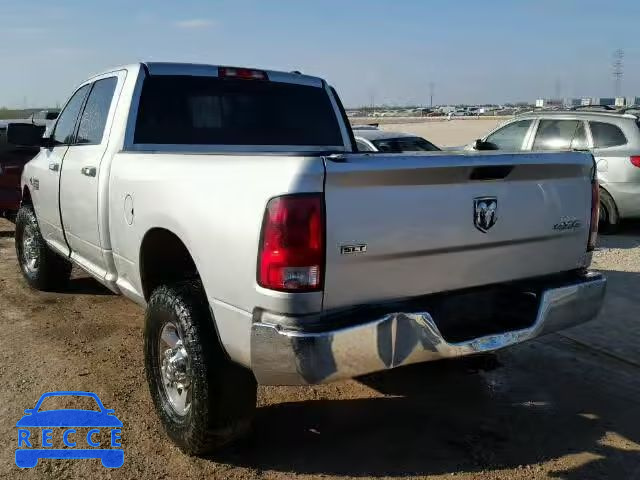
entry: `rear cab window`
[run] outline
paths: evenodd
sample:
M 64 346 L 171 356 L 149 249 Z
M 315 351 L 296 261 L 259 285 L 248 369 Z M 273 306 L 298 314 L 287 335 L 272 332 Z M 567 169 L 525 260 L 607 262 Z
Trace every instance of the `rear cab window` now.
M 589 124 L 593 140 L 593 144 L 594 148 L 607 148 L 625 145 L 627 141 L 626 137 L 619 127 L 610 123 L 590 121 Z
M 133 139 L 133 144 L 228 146 L 260 146 L 323 147 L 328 150 L 345 149 L 339 121 L 327 91 L 320 87 L 264 80 L 223 79 L 215 77 L 171 75 L 146 76 L 142 89 Z

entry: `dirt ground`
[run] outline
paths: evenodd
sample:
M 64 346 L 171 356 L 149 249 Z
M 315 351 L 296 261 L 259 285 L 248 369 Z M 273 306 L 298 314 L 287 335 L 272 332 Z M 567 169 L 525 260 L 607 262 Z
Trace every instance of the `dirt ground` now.
M 353 124 L 363 124 L 380 122 L 380 128 L 393 131 L 412 133 L 423 137 L 440 147 L 450 147 L 466 145 L 483 136 L 501 124 L 511 119 L 512 117 L 493 117 L 489 118 L 471 118 L 446 120 L 445 118 L 435 118 L 428 121 L 418 121 L 406 122 L 402 119 L 385 119 L 365 118 L 352 120 Z
M 609 288 L 603 313 L 594 322 L 506 350 L 495 356 L 420 365 L 335 384 L 308 388 L 278 387 L 261 388 L 253 435 L 245 442 L 208 459 L 186 457 L 167 440 L 154 413 L 144 378 L 142 351 L 143 310 L 123 298 L 115 296 L 91 280 L 77 275 L 65 293 L 39 293 L 28 288 L 19 274 L 13 246 L 13 225 L 0 219 L 0 330 L 3 336 L 0 366 L 0 478 L 119 478 L 142 479 L 183 478 L 363 478 L 368 477 L 516 479 L 640 479 L 640 253 L 640 225 L 627 225 L 619 235 L 603 238 L 594 264 L 609 277 Z M 108 471 L 96 460 L 43 460 L 32 470 L 19 470 L 13 463 L 18 434 L 15 424 L 26 408 L 32 408 L 42 393 L 54 390 L 83 390 L 96 392 L 123 422 L 124 467 Z

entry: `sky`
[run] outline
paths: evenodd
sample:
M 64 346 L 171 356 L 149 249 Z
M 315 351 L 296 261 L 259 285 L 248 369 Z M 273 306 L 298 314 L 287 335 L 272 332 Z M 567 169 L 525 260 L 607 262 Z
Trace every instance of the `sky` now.
M 499 103 L 557 97 L 614 96 L 613 51 L 624 49 L 623 95 L 640 95 L 639 0 L 228 0 L 147 1 L 143 0 L 0 0 L 0 106 L 16 108 L 50 106 L 63 103 L 76 85 L 89 76 L 113 66 L 140 61 L 178 61 L 299 71 L 324 78 L 335 86 L 348 108 L 367 104 L 429 105 L 430 86 L 433 82 L 434 104 L 461 103 Z

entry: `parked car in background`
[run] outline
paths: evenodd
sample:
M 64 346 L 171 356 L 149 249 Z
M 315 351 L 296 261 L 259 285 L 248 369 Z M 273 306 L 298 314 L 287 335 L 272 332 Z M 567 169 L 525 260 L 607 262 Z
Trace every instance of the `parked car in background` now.
M 601 229 L 605 232 L 614 232 L 621 219 L 629 218 L 640 218 L 640 117 L 636 114 L 599 108 L 527 112 L 517 116 L 466 148 L 468 149 L 525 151 L 576 150 L 589 150 L 593 153 L 597 166 L 597 174 L 600 185 L 600 217 Z
M 33 113 L 29 118 L 33 124 L 38 125 L 44 126 L 48 128 L 54 124 L 60 112 L 56 108 L 51 110 L 42 110 L 38 112 Z
M 440 151 L 440 148 L 423 138 L 413 134 L 389 131 L 380 129 L 375 125 L 365 125 L 359 126 L 352 127 L 359 152 L 373 152 L 396 153 L 411 152 Z
M 25 147 L 12 145 L 7 142 L 7 134 L 8 126 L 12 121 L 0 121 L 0 216 L 12 218 L 19 208 L 21 195 L 20 182 L 22 172 L 25 164 L 35 156 L 39 150 L 33 147 Z

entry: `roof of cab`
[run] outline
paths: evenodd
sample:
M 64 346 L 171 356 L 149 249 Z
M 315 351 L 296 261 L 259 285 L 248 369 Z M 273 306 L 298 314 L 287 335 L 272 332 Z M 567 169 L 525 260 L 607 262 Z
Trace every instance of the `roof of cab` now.
M 189 63 L 169 62 L 140 62 L 142 63 L 125 65 L 112 68 L 98 74 L 92 76 L 91 78 L 120 70 L 139 70 L 141 67 L 146 69 L 150 76 L 161 75 L 200 76 L 218 77 L 218 68 L 224 65 L 218 65 Z M 324 87 L 323 79 L 316 77 L 302 74 L 295 72 L 288 72 L 272 70 L 267 70 L 249 67 L 226 66 L 224 67 L 239 68 L 248 68 L 252 70 L 259 70 L 265 72 L 270 81 L 289 83 L 319 87 Z

